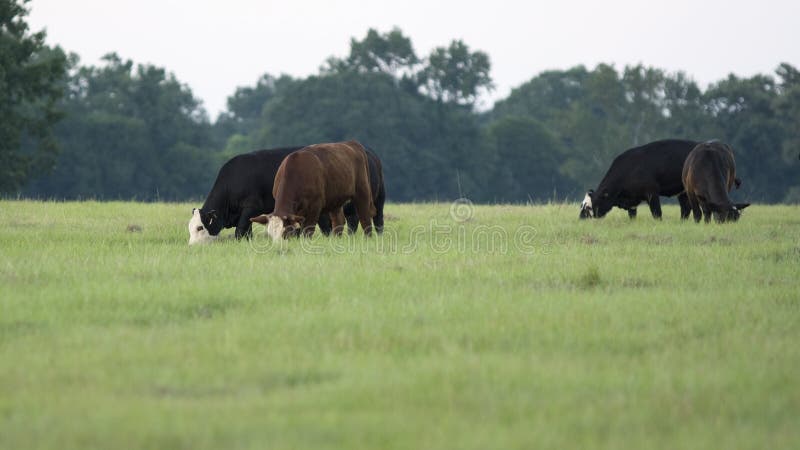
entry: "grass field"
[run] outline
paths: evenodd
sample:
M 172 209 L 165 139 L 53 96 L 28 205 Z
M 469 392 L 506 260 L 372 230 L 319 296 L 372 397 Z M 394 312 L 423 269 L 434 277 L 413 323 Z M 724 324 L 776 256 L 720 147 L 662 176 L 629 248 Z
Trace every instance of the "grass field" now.
M 387 205 L 387 234 L 369 241 L 360 236 L 292 241 L 279 249 L 260 234 L 252 243 L 229 240 L 190 249 L 186 226 L 193 204 L 57 203 L 2 201 L 0 205 L 0 450 L 140 448 L 167 449 L 325 449 L 734 448 L 798 448 L 800 426 L 800 207 L 752 205 L 738 224 L 680 223 L 676 206 L 665 207 L 665 220 L 656 223 L 644 208 L 633 222 L 621 210 L 600 221 L 577 221 L 578 205 L 451 207 L 447 204 Z

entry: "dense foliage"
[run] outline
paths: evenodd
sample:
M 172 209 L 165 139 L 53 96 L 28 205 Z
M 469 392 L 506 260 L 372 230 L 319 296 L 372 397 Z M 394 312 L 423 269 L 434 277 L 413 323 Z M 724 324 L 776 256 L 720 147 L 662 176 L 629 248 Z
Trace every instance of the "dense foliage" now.
M 211 141 L 211 126 L 198 100 L 193 97 L 191 91 L 162 69 L 147 65 L 140 65 L 134 69 L 132 61 L 124 61 L 113 53 L 103 57 L 104 67 L 80 67 L 69 77 L 68 90 L 63 106 L 67 117 L 56 126 L 55 133 L 62 147 L 54 173 L 33 181 L 30 192 L 43 197 L 75 198 L 136 199 L 145 200 L 160 199 L 175 200 L 198 195 L 212 182 L 217 163 Z
M 52 126 L 60 116 L 55 106 L 63 91 L 62 81 L 66 70 L 67 61 L 62 49 L 45 46 L 45 35 L 43 31 L 32 33 L 24 19 L 28 12 L 24 5 L 30 0 L 0 0 L 0 193 L 17 191 L 36 171 L 47 170 L 52 166 L 57 148 L 51 132 Z
M 780 64 L 774 74 L 742 78 L 732 75 L 703 89 L 687 75 L 639 65 L 618 69 L 608 64 L 543 72 L 515 89 L 486 112 L 476 107 L 481 96 L 492 88 L 489 57 L 458 40 L 418 57 L 409 38 L 397 29 L 382 33 L 371 29 L 362 40 L 352 39 L 348 56 L 328 59 L 317 74 L 303 79 L 265 74 L 253 86 L 239 87 L 228 100 L 228 107 L 212 124 L 190 90 L 162 68 L 135 65 L 111 53 L 101 66 L 74 66 L 67 81 L 62 109 L 66 118 L 55 127 L 54 136 L 62 149 L 54 170 L 35 177 L 22 192 L 27 195 L 50 198 L 88 198 L 184 199 L 204 197 L 221 163 L 232 155 L 260 148 L 356 139 L 372 147 L 384 160 L 388 197 L 395 201 L 450 199 L 466 195 L 474 201 L 538 202 L 579 198 L 584 190 L 597 184 L 613 158 L 627 148 L 662 138 L 720 139 L 731 144 L 736 152 L 739 175 L 745 184 L 737 195 L 751 201 L 800 202 L 800 126 L 800 71 L 788 64 Z M 16 192 L 16 185 L 5 185 L 5 192 Z
M 147 65 L 140 65 L 134 69 L 133 61 L 124 61 L 114 53 L 104 57 L 104 67 L 87 66 L 78 68 L 69 78 L 67 94 L 62 106 L 66 116 L 55 128 L 55 135 L 62 148 L 53 172 L 32 182 L 28 191 L 35 196 L 65 198 L 137 199 L 142 200 L 162 199 L 175 200 L 198 196 L 211 184 L 218 161 L 213 150 L 211 126 L 199 102 L 188 89 L 163 69 Z
M 343 59 L 330 59 L 319 75 L 301 79 L 275 78 L 267 75 L 253 88 L 240 88 L 228 105 L 241 106 L 243 94 L 252 93 L 248 98 L 260 99 L 261 113 L 251 103 L 243 114 L 232 108 L 231 114 L 243 125 L 228 137 L 226 154 L 231 155 L 251 148 L 356 138 L 374 147 L 385 160 L 389 197 L 394 200 L 439 199 L 465 195 L 477 201 L 542 201 L 576 198 L 586 189 L 596 185 L 615 156 L 630 147 L 663 138 L 718 139 L 731 143 L 736 151 L 740 177 L 746 181 L 739 195 L 755 201 L 800 201 L 800 165 L 796 159 L 800 150 L 800 76 L 794 67 L 781 63 L 775 76 L 757 75 L 751 78 L 730 77 L 703 89 L 687 75 L 639 65 L 619 69 L 603 63 L 591 70 L 583 66 L 542 73 L 515 89 L 489 112 L 477 112 L 474 106 L 479 92 L 491 88 L 488 58 L 481 52 L 471 52 L 460 40 L 434 51 L 421 61 L 398 29 L 382 35 L 371 29 L 363 41 L 351 41 L 351 54 Z

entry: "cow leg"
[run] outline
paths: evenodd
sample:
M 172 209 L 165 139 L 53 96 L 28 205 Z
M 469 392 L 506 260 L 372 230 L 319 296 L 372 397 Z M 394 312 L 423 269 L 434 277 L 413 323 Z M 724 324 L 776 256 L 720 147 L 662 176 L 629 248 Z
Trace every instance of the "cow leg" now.
M 356 201 L 356 212 L 358 215 L 358 220 L 361 224 L 361 229 L 364 230 L 364 235 L 369 237 L 372 233 L 372 215 L 376 208 L 371 203 L 371 198 L 367 197 L 366 199 L 362 199 Z
M 352 202 L 348 202 L 343 208 L 345 218 L 347 223 L 349 234 L 353 234 L 357 231 L 358 225 L 358 216 L 356 212 L 354 204 Z
M 712 215 L 712 211 L 708 204 L 704 202 L 701 205 L 702 210 L 704 217 L 704 222 L 709 223 L 711 219 Z
M 659 196 L 656 194 L 648 197 L 648 204 L 652 215 L 654 219 L 660 220 L 662 217 L 662 213 Z
M 305 220 L 304 227 L 302 231 L 302 235 L 307 238 L 311 238 L 315 232 L 320 216 L 315 217 L 317 218 L 312 218 Z
M 374 205 L 376 210 L 376 214 L 373 218 L 373 222 L 376 230 L 378 234 L 382 234 L 384 225 L 384 217 L 383 212 L 385 200 L 385 191 L 382 187 L 375 199 Z
M 687 202 L 691 208 L 693 218 L 696 223 L 699 223 L 702 217 L 702 212 L 699 203 L 699 199 L 695 195 L 687 193 Z
M 702 216 L 702 211 L 700 205 L 695 203 L 694 205 L 693 203 L 692 210 L 693 218 L 696 223 L 700 223 Z
M 371 235 L 372 227 L 372 218 L 374 210 L 374 206 L 373 206 L 369 195 L 365 196 L 358 196 L 354 199 L 357 215 L 365 235 L 367 236 Z
M 256 216 L 260 215 L 261 211 L 254 209 L 244 209 L 240 217 L 236 227 L 235 234 L 235 239 L 240 239 L 244 238 L 249 239 L 252 237 L 252 224 L 249 219 Z
M 345 215 L 341 206 L 335 210 L 329 213 L 333 234 L 336 236 L 341 236 L 345 227 L 346 223 Z
M 691 206 L 689 202 L 688 196 L 686 192 L 682 192 L 677 198 L 680 205 L 681 217 L 682 221 L 688 219 L 691 210 Z
M 355 205 L 355 209 L 365 235 L 370 237 L 372 229 L 372 219 L 375 214 L 375 208 L 373 203 L 372 196 L 366 169 L 365 167 L 362 175 L 356 182 L 355 196 L 352 201 Z
M 637 208 L 633 207 L 635 208 L 631 208 L 627 209 L 628 215 L 630 219 L 635 219 L 637 215 Z
M 319 218 L 318 223 L 320 230 L 325 236 L 329 236 L 333 227 L 330 220 L 329 216 L 325 214 L 321 214 Z

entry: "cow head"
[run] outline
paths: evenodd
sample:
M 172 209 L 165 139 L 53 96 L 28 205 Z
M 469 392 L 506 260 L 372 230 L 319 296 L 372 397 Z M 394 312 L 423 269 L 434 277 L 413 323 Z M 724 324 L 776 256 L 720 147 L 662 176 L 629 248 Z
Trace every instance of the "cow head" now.
M 586 194 L 581 205 L 581 210 L 579 216 L 580 219 L 593 218 L 601 218 L 613 207 L 613 203 L 608 192 L 606 191 L 596 192 L 590 189 Z
M 738 203 L 731 206 L 725 213 L 721 221 L 731 221 L 736 222 L 741 216 L 743 208 L 744 209 L 750 205 L 750 203 Z
M 192 216 L 188 225 L 188 230 L 190 235 L 189 240 L 189 245 L 201 243 L 207 243 L 216 239 L 221 229 L 221 222 L 217 217 L 215 211 L 203 213 L 200 209 L 194 208 L 192 211 Z
M 579 217 L 581 219 L 591 218 L 594 217 L 593 205 L 592 196 L 594 192 L 593 190 L 589 190 L 586 194 L 581 204 L 581 207 Z
M 299 235 L 306 218 L 300 216 L 291 214 L 285 215 L 263 214 L 256 217 L 250 218 L 250 222 L 263 224 L 267 226 L 267 234 L 275 241 Z

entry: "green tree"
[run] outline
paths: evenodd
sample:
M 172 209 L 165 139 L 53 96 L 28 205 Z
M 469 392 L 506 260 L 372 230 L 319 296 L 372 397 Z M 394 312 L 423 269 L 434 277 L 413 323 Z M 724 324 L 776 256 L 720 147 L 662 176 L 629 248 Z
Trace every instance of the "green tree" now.
M 204 195 L 213 178 L 215 162 L 214 153 L 208 146 L 212 142 L 211 127 L 199 101 L 195 99 L 190 90 L 163 69 L 149 65 L 134 66 L 132 61 L 122 59 L 114 53 L 104 56 L 104 66 L 79 67 L 70 79 L 64 107 L 66 118 L 55 128 L 55 135 L 62 147 L 54 172 L 33 182 L 26 192 L 39 197 L 114 199 L 118 198 L 146 200 L 159 199 L 184 199 Z
M 238 87 L 232 96 L 227 99 L 227 110 L 221 113 L 214 124 L 215 146 L 224 148 L 220 156 L 226 160 L 237 154 L 252 150 L 254 146 L 253 134 L 260 128 L 263 108 L 281 92 L 295 81 L 285 74 L 277 78 L 269 74 L 263 74 L 253 87 Z
M 559 172 L 571 179 L 575 186 L 585 189 L 598 182 L 615 156 L 631 147 L 655 140 L 672 137 L 699 139 L 707 138 L 710 121 L 702 93 L 695 83 L 681 73 L 671 75 L 659 69 L 639 65 L 626 67 L 620 74 L 613 66 L 601 64 L 590 71 L 580 65 L 564 71 L 545 71 L 511 92 L 509 97 L 498 102 L 490 115 L 492 121 L 499 121 L 506 117 L 529 117 L 544 126 L 563 146 L 565 153 Z M 570 191 L 570 187 L 562 187 L 561 192 Z
M 443 199 L 466 195 L 474 199 L 486 197 L 492 156 L 479 124 L 479 116 L 473 113 L 471 106 L 479 90 L 490 86 L 488 57 L 480 52 L 472 52 L 460 41 L 452 45 L 453 64 L 447 75 L 459 84 L 443 85 L 448 91 L 435 100 L 424 94 L 419 84 L 420 74 L 426 68 L 415 55 L 411 42 L 398 28 L 385 34 L 370 29 L 363 40 L 352 39 L 350 55 L 344 59 L 330 58 L 320 74 L 280 86 L 266 101 L 255 98 L 254 92 L 241 89 L 242 99 L 251 98 L 262 107 L 258 129 L 246 135 L 236 134 L 229 137 L 226 151 L 241 151 L 249 144 L 251 148 L 296 145 L 320 142 L 356 139 L 373 147 L 383 160 L 388 188 L 394 200 Z
M 57 147 L 52 135 L 52 126 L 62 117 L 55 106 L 63 93 L 63 80 L 66 75 L 67 59 L 61 49 L 48 47 L 45 43 L 45 31 L 31 33 L 25 19 L 28 12 L 25 6 L 30 0 L 0 0 L 0 193 L 16 192 L 32 175 L 45 172 L 51 168 L 57 153 Z
M 774 106 L 779 100 L 778 88 L 773 77 L 766 75 L 757 75 L 750 78 L 740 78 L 731 74 L 726 79 L 711 85 L 705 94 L 706 106 L 711 119 L 710 135 L 732 145 L 736 156 L 737 174 L 744 182 L 742 190 L 751 200 L 768 201 L 778 201 L 782 198 L 787 180 L 786 166 L 782 157 L 783 135 L 783 128 L 775 113 Z
M 800 71 L 787 63 L 781 63 L 776 71 L 779 79 L 778 86 L 778 97 L 775 102 L 776 115 L 782 127 L 783 141 L 781 154 L 783 162 L 782 168 L 786 174 L 786 182 L 788 188 L 782 200 L 786 202 L 800 203 L 800 177 L 798 173 L 800 169 L 800 122 Z
M 349 56 L 345 59 L 330 58 L 322 72 L 340 72 L 350 70 L 354 70 L 362 72 L 383 72 L 395 78 L 400 77 L 400 72 L 405 71 L 406 75 L 410 75 L 415 65 L 419 62 L 410 39 L 404 35 L 400 29 L 396 28 L 387 33 L 380 33 L 374 29 L 369 29 L 363 40 L 351 39 Z
M 586 95 L 585 84 L 590 72 L 582 65 L 563 71 L 555 70 L 542 72 L 531 80 L 512 90 L 511 94 L 507 97 L 498 101 L 491 112 L 491 117 L 496 119 L 507 115 L 516 116 L 529 116 L 552 127 L 564 121 L 564 115 L 576 104 L 584 99 Z
M 640 65 L 634 66 L 628 66 L 624 69 L 621 79 L 622 86 L 625 91 L 626 109 L 623 114 L 626 121 L 626 128 L 630 129 L 631 134 L 629 138 L 634 147 L 657 139 L 660 135 L 665 123 L 665 74 L 663 70 Z
M 490 74 L 490 62 L 487 54 L 480 51 L 471 52 L 468 46 L 462 40 L 455 40 L 447 47 L 438 47 L 433 50 L 425 62 L 425 66 L 418 75 L 420 84 L 427 93 L 439 102 L 467 105 L 473 105 L 481 91 L 491 90 L 493 86 Z
M 488 128 L 488 134 L 496 159 L 493 164 L 496 171 L 493 192 L 494 201 L 546 201 L 556 199 L 563 200 L 565 195 L 574 194 L 574 185 L 561 175 L 560 168 L 565 158 L 565 150 L 558 138 L 543 125 L 533 118 L 516 116 L 507 116 L 492 123 Z
M 229 101 L 229 113 L 223 114 L 217 124 L 227 124 L 225 156 L 259 147 L 294 145 L 354 138 L 374 147 L 383 159 L 390 195 L 394 200 L 445 199 L 465 195 L 475 200 L 528 201 L 561 198 L 597 184 L 614 158 L 628 148 L 667 137 L 700 140 L 719 138 L 733 144 L 745 188 L 737 194 L 756 200 L 799 201 L 800 191 L 796 175 L 800 114 L 800 73 L 787 63 L 778 67 L 776 78 L 761 75 L 747 79 L 732 77 L 714 84 L 704 93 L 688 75 L 636 64 L 620 70 L 604 63 L 589 70 L 583 66 L 543 72 L 517 88 L 490 111 L 478 114 L 473 110 L 477 97 L 491 86 L 489 58 L 481 52 L 473 52 L 460 40 L 434 50 L 427 58 L 419 62 L 410 40 L 397 29 L 384 33 L 370 29 L 362 40 L 351 39 L 350 54 L 344 59 L 330 58 L 317 76 L 280 83 L 267 75 L 253 88 L 240 88 Z
M 709 117 L 706 110 L 703 94 L 697 83 L 681 72 L 665 77 L 664 84 L 664 110 L 667 115 L 662 137 L 674 137 L 699 140 L 706 139 L 706 131 L 709 127 Z
M 486 155 L 481 150 L 481 137 L 476 115 L 461 107 L 445 105 L 440 111 L 434 101 L 414 90 L 405 89 L 386 73 L 346 71 L 309 77 L 290 86 L 265 107 L 262 119 L 263 126 L 256 135 L 255 146 L 260 147 L 283 146 L 356 139 L 374 148 L 383 160 L 388 190 L 392 199 L 399 200 L 454 198 L 461 192 L 474 196 L 484 195 L 482 188 L 485 176 L 474 169 Z
M 562 168 L 564 172 L 584 189 L 598 182 L 614 157 L 631 145 L 633 136 L 626 115 L 627 105 L 625 88 L 616 70 L 611 65 L 599 64 L 584 80 L 584 94 L 580 101 L 573 103 L 561 118 L 562 122 L 559 126 L 562 138 L 566 144 L 568 156 Z

